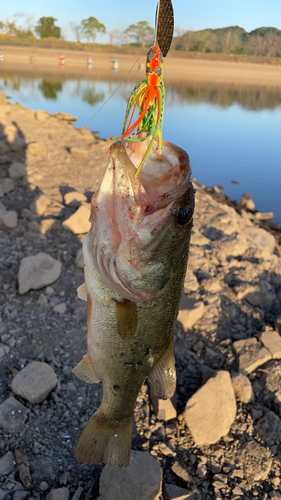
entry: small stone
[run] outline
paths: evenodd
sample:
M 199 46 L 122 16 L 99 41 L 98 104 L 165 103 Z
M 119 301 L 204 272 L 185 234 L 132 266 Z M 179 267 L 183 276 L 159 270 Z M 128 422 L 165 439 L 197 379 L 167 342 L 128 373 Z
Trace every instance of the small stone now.
M 10 229 L 17 227 L 17 212 L 12 210 L 10 211 L 1 209 L 0 212 L 0 225 Z
M 67 471 L 60 475 L 59 479 L 59 483 L 65 486 L 66 486 L 68 482 L 70 477 L 70 473 Z
M 56 112 L 52 115 L 55 117 L 60 120 L 72 122 L 74 122 L 78 120 L 78 118 L 68 113 L 60 112 Z
M 175 452 L 164 443 L 162 442 L 161 444 L 160 442 L 158 448 L 161 453 L 162 454 L 167 457 L 174 457 L 176 456 L 176 452 Z
M 18 277 L 19 287 L 19 293 L 23 294 L 32 289 L 36 290 L 45 287 L 45 286 L 55 282 L 59 277 L 61 273 L 62 266 L 60 262 L 45 253 L 42 252 L 37 255 L 23 258 L 21 261 Z
M 40 295 L 37 301 L 37 304 L 41 306 L 46 308 L 47 306 L 48 308 L 48 301 L 47 297 L 44 294 L 40 294 Z
M 49 206 L 51 205 L 51 201 L 46 195 L 42 194 L 41 194 L 31 203 L 30 208 L 33 212 L 40 216 L 44 214 Z
M 39 403 L 43 401 L 54 388 L 57 384 L 57 377 L 52 367 L 44 362 L 40 362 L 32 361 L 17 374 L 12 381 L 11 388 L 16 394 L 26 399 L 32 403 Z
M 82 248 L 78 250 L 75 260 L 75 264 L 77 268 L 81 268 L 82 270 L 84 267 L 84 263 L 83 252 Z
M 191 291 L 197 291 L 199 287 L 199 284 L 195 275 L 188 267 L 186 274 L 184 284 L 184 293 L 188 293 Z
M 48 483 L 46 481 L 42 481 L 39 485 L 40 490 L 42 491 L 46 491 L 49 487 Z
M 53 307 L 53 311 L 57 313 L 64 314 L 66 312 L 67 308 L 66 304 L 64 303 L 60 303 L 58 304 Z
M 73 157 L 81 159 L 87 159 L 89 155 L 89 150 L 81 148 L 73 147 L 71 147 L 70 152 Z
M 90 204 L 87 206 L 83 205 L 72 215 L 62 223 L 62 227 L 67 230 L 73 233 L 74 234 L 81 234 L 86 233 L 90 230 L 91 224 L 89 221 L 90 215 Z
M 270 331 L 264 331 L 261 336 L 260 339 L 263 344 L 269 351 L 274 359 L 281 359 L 281 338 L 278 332 L 273 330 L 268 330 Z
M 6 355 L 7 353 L 8 355 L 10 348 L 9 350 L 9 346 L 0 343 L 0 359 Z
M 15 162 L 11 164 L 8 170 L 10 178 L 21 178 L 25 176 L 26 174 L 26 165 L 23 163 L 19 162 Z
M 190 476 L 186 469 L 177 461 L 176 461 L 171 468 L 175 475 L 181 479 L 182 480 L 188 483 L 189 481 L 190 483 Z
M 45 292 L 46 296 L 50 296 L 54 293 L 54 289 L 52 287 L 48 286 L 47 288 L 46 286 Z
M 8 194 L 10 192 L 14 190 L 14 183 L 12 179 L 10 178 L 2 178 L 1 180 L 0 178 L 0 183 L 2 187 L 4 194 Z
M 261 419 L 257 420 L 256 427 L 260 435 L 267 445 L 270 446 L 281 443 L 281 421 L 279 417 L 273 412 L 268 410 Z
M 241 208 L 243 208 L 247 210 L 254 211 L 255 209 L 255 204 L 251 197 L 251 195 L 247 194 L 243 194 L 241 199 L 240 204 Z
M 27 491 L 22 490 L 19 490 L 15 491 L 15 492 L 13 496 L 13 500 L 24 500 L 26 499 Z M 28 500 L 30 500 L 31 497 L 30 496 Z
M 41 122 L 44 122 L 49 119 L 50 115 L 49 112 L 45 112 L 41 110 L 37 110 L 39 111 L 35 111 L 34 116 L 35 114 L 35 119 Z
M 276 242 L 274 237 L 272 234 L 261 228 L 255 227 L 245 227 L 242 232 L 247 235 L 247 238 L 251 241 L 253 241 L 258 248 L 261 256 L 266 256 L 272 254 L 276 245 Z
M 157 418 L 160 420 L 168 421 L 177 417 L 177 412 L 174 407 L 170 399 L 166 400 L 159 399 L 158 402 L 158 411 Z
M 28 155 L 44 157 L 47 156 L 47 149 L 44 143 L 36 142 L 35 142 L 28 144 L 27 151 L 27 153 Z
M 233 386 L 236 399 L 244 403 L 249 403 L 253 401 L 254 401 L 254 395 L 251 383 L 247 376 L 241 373 L 240 374 L 236 374 L 231 377 L 232 384 Z
M 185 330 L 192 328 L 201 318 L 203 315 L 205 307 L 203 302 L 190 298 L 185 295 L 183 295 L 179 313 L 178 319 L 182 324 Z
M 195 444 L 199 446 L 204 445 L 214 444 L 223 436 L 227 435 L 234 421 L 236 414 L 236 403 L 234 391 L 229 373 L 225 371 L 218 371 L 210 378 L 206 382 L 187 402 L 184 414 L 184 419 L 192 435 Z
M 259 443 L 255 441 L 251 441 L 242 446 L 240 455 L 241 465 L 243 470 L 244 476 L 247 480 L 251 482 L 256 481 L 261 481 L 266 480 L 270 471 L 272 463 L 272 458 L 270 450 L 263 446 Z
M 130 465 L 126 468 L 122 468 L 115 466 L 106 465 L 103 470 L 100 477 L 100 495 L 97 500 L 129 500 L 133 499 L 144 500 L 155 500 L 159 498 L 162 490 L 162 471 L 159 462 L 147 452 L 137 451 L 131 450 Z
M 271 358 L 271 355 L 269 351 L 259 343 L 255 337 L 243 340 L 239 340 L 233 343 L 234 349 L 238 358 L 239 366 L 239 370 L 240 370 L 248 374 L 252 372 Z
M 74 191 L 67 193 L 64 196 L 64 202 L 66 206 L 77 208 L 81 205 L 82 202 L 87 202 L 87 197 L 82 193 Z
M 13 453 L 10 451 L 7 452 L 7 453 L 0 458 L 0 475 L 7 475 L 11 473 L 15 468 L 15 464 L 14 463 L 15 459 Z
M 237 486 L 232 490 L 232 494 L 235 495 L 243 496 L 244 494 L 242 490 L 239 486 Z
M 0 405 L 0 425 L 5 431 L 13 433 L 23 431 L 28 414 L 30 410 L 26 408 L 12 396 L 11 396 Z
M 195 500 L 195 494 L 185 489 L 172 484 L 165 484 L 165 487 L 170 499 L 171 500 Z
M 220 292 L 222 288 L 221 285 L 218 280 L 214 279 L 210 279 L 205 281 L 204 280 L 204 284 L 202 284 L 204 290 L 205 290 L 211 293 L 216 293 Z
M 60 488 L 54 489 L 53 489 L 47 494 L 46 499 L 47 500 L 69 500 L 69 494 L 70 496 L 69 488 L 65 487 Z

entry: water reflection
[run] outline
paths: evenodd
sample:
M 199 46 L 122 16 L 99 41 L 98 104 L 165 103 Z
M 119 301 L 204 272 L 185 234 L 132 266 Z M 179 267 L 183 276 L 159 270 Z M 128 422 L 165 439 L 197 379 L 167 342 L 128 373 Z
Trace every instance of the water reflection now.
M 38 83 L 38 88 L 46 99 L 51 99 L 56 100 L 57 98 L 57 93 L 62 91 L 62 83 L 60 82 L 51 82 L 44 79 L 42 81 Z

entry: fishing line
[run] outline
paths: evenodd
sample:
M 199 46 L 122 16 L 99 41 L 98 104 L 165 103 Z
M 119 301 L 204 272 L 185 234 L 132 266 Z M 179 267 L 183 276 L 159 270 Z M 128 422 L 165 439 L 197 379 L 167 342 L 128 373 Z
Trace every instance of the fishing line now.
M 157 8 L 156 12 L 155 27 L 154 44 L 154 46 L 157 46 L 158 44 L 157 37 L 157 33 L 159 18 L 160 2 L 160 0 L 158 0 Z

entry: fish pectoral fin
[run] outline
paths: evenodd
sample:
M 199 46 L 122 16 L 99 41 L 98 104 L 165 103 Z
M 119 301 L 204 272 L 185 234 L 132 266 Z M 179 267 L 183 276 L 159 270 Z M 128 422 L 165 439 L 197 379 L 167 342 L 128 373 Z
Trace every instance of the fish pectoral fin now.
M 86 426 L 83 430 L 78 440 L 75 450 L 75 457 L 77 461 L 91 464 L 95 464 L 102 462 L 112 465 L 117 465 L 120 467 L 127 467 L 129 464 L 132 439 L 132 432 L 134 416 L 125 419 L 121 421 L 109 420 L 100 407 L 94 415 L 93 414 Z
M 119 334 L 125 339 L 131 338 L 134 334 L 137 328 L 138 319 L 136 303 L 125 298 L 122 302 L 116 301 L 117 307 L 117 329 Z
M 161 359 L 157 362 L 148 378 L 152 390 L 155 396 L 159 399 L 168 399 L 172 397 L 174 393 L 176 386 L 176 377 L 175 362 L 173 340 L 173 336 L 168 348 L 165 352 Z
M 91 361 L 88 352 L 82 359 L 76 367 L 72 369 L 72 372 L 81 380 L 87 383 L 91 384 L 95 383 L 99 383 L 101 379 L 98 377 Z
M 81 300 L 87 301 L 87 291 L 86 284 L 85 282 L 77 288 L 77 292 L 78 296 Z

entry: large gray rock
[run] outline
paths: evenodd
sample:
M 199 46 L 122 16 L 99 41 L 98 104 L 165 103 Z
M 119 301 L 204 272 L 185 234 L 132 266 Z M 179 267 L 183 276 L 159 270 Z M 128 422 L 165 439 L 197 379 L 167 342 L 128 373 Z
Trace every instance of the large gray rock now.
M 12 381 L 11 388 L 15 393 L 32 403 L 39 403 L 43 401 L 54 388 L 57 384 L 57 377 L 52 367 L 44 362 L 40 362 L 32 361 L 17 374 Z
M 4 194 L 6 194 L 14 190 L 14 183 L 12 179 L 10 178 L 1 178 L 0 181 L 0 183 L 2 187 Z
M 23 294 L 32 289 L 37 290 L 55 282 L 59 277 L 61 273 L 62 265 L 60 262 L 45 253 L 42 252 L 36 255 L 24 258 L 21 261 L 18 277 L 19 289 L 19 293 Z
M 60 488 L 54 489 L 53 489 L 47 494 L 46 499 L 47 500 L 69 500 L 69 494 L 70 496 L 69 488 L 65 487 Z
M 24 429 L 27 416 L 30 410 L 26 408 L 18 401 L 12 396 L 11 396 L 0 405 L 0 426 L 6 431 L 13 433 L 22 431 Z
M 74 234 L 80 234 L 87 233 L 91 227 L 91 223 L 89 222 L 90 214 L 90 203 L 88 206 L 84 205 L 80 206 L 77 211 L 62 223 L 62 227 L 68 231 L 72 232 Z
M 0 458 L 0 475 L 7 475 L 11 473 L 15 468 L 15 461 L 14 454 L 10 451 L 7 452 L 7 453 Z
M 188 400 L 184 414 L 185 421 L 192 435 L 195 444 L 199 446 L 204 445 L 208 445 L 216 443 L 221 437 L 228 434 L 230 428 L 234 421 L 236 414 L 236 403 L 234 391 L 228 371 L 218 371 L 213 377 L 209 378 L 205 384 Z
M 235 341 L 233 345 L 235 351 L 238 358 L 239 370 L 240 370 L 248 374 L 252 372 L 271 358 L 271 354 L 255 337 L 248 339 Z
M 244 477 L 251 482 L 256 481 L 260 481 L 266 480 L 271 468 L 272 462 L 272 455 L 269 449 L 266 448 L 259 443 L 255 441 L 250 441 L 244 445 L 241 449 L 240 458 L 242 468 L 244 473 Z
M 205 306 L 203 302 L 190 298 L 185 295 L 183 295 L 181 304 L 178 316 L 178 320 L 181 322 L 185 330 L 191 328 L 200 320 L 203 315 Z
M 16 227 L 17 225 L 18 220 L 17 219 L 17 212 L 13 210 L 9 211 L 10 210 L 0 209 L 0 225 L 6 227 L 4 228 L 12 229 Z
M 24 163 L 18 162 L 13 162 L 8 169 L 9 175 L 12 178 L 21 178 L 25 176 L 26 174 L 26 166 Z
M 147 452 L 137 451 L 131 451 L 130 465 L 126 468 L 121 468 L 117 466 L 112 466 L 106 465 L 103 470 L 100 479 L 100 493 L 99 500 L 156 500 L 160 498 L 162 486 L 162 470 L 158 461 Z

